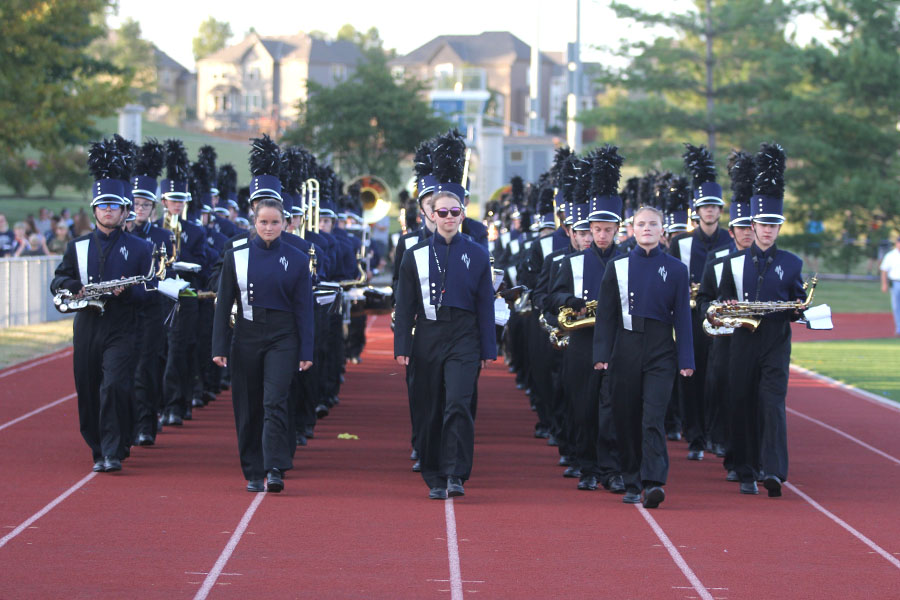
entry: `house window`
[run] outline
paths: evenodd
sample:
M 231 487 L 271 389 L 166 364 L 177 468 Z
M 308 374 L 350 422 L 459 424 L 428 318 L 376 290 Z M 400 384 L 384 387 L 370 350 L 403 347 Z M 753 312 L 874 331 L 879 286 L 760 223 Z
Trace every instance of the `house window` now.
M 524 152 L 521 150 L 510 150 L 509 155 L 509 164 L 524 164 L 525 160 Z
M 346 65 L 340 64 L 334 64 L 331 66 L 332 74 L 332 79 L 335 81 L 341 81 L 346 78 L 347 70 Z
M 396 79 L 402 79 L 405 75 L 405 67 L 398 65 L 394 65 L 391 69 L 392 76 Z

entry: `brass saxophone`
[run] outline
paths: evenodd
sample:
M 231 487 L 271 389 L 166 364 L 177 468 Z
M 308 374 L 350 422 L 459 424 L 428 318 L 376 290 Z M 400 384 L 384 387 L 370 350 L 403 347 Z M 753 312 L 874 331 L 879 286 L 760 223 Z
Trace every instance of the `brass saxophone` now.
M 559 349 L 563 349 L 568 345 L 569 339 L 568 335 L 560 336 L 560 329 L 552 326 L 547 322 L 543 312 L 538 317 L 539 324 L 548 333 L 550 341 L 554 348 Z
M 697 298 L 700 288 L 701 283 L 690 283 L 690 300 L 689 304 L 691 309 L 696 308 L 697 304 Z
M 755 302 L 739 302 L 731 304 L 720 302 L 711 302 L 707 312 L 707 318 L 703 323 L 704 332 L 713 337 L 731 335 L 736 327 L 744 327 L 755 333 L 764 315 L 793 310 L 803 311 L 811 305 L 817 282 L 817 275 L 813 275 L 802 287 L 808 292 L 805 300 L 789 301 Z M 713 324 L 712 320 L 718 320 L 722 325 L 717 326 Z
M 561 307 L 558 314 L 559 328 L 564 331 L 571 331 L 588 327 L 593 327 L 596 319 L 596 309 L 598 304 L 597 300 L 587 301 L 585 306 L 586 312 L 584 316 L 580 318 L 576 318 L 576 310 L 565 306 Z

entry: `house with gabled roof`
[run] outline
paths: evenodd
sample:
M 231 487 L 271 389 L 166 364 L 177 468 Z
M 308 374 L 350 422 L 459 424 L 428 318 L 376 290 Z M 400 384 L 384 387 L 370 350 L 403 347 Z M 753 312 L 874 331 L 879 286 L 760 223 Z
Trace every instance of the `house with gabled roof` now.
M 207 130 L 253 130 L 279 131 L 297 119 L 297 103 L 307 99 L 307 81 L 314 81 L 324 86 L 332 86 L 351 75 L 362 57 L 361 51 L 354 43 L 347 41 L 333 41 L 312 37 L 303 33 L 287 36 L 263 36 L 251 31 L 241 42 L 227 47 L 197 61 L 197 117 Z

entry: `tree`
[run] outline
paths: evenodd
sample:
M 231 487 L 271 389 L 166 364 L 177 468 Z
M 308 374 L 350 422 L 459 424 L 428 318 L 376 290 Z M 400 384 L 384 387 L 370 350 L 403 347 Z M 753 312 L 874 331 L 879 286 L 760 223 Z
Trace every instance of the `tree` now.
M 646 26 L 663 25 L 673 33 L 649 42 L 626 43 L 617 53 L 630 61 L 625 68 L 604 70 L 599 79 L 609 90 L 598 107 L 581 117 L 586 126 L 598 127 L 602 138 L 616 140 L 627 152 L 629 166 L 679 169 L 683 142 L 706 143 L 714 153 L 717 147 L 753 147 L 775 129 L 770 120 L 779 121 L 802 66 L 801 51 L 786 38 L 785 29 L 790 20 L 801 8 L 793 1 L 744 0 L 740 3 L 721 0 L 695 0 L 697 10 L 671 15 L 649 13 L 615 1 L 612 6 L 619 17 L 632 19 Z M 716 158 L 724 166 L 727 152 L 722 152 Z
M 110 31 L 106 37 L 96 39 L 91 48 L 97 58 L 114 65 L 130 78 L 130 84 L 131 99 L 147 107 L 158 104 L 156 49 L 152 42 L 142 38 L 140 23 L 130 18 L 124 21 L 118 29 Z
M 312 81 L 308 82 L 309 99 L 299 104 L 298 124 L 284 135 L 283 142 L 304 145 L 317 155 L 330 157 L 338 171 L 346 178 L 362 174 L 374 174 L 382 177 L 392 186 L 400 184 L 399 163 L 403 156 L 413 151 L 418 143 L 448 126 L 447 122 L 435 115 L 429 104 L 420 98 L 425 86 L 412 77 L 395 78 L 391 73 L 383 53 L 374 51 L 367 54 L 350 77 L 332 88 L 327 88 Z
M 40 2 L 32 0 L 5 0 L 0 16 L 0 147 L 5 152 L 14 152 L 29 146 L 41 150 L 59 148 L 72 143 L 83 143 L 94 135 L 93 122 L 96 117 L 109 116 L 127 102 L 131 80 L 129 74 L 108 61 L 93 56 L 89 50 L 90 42 L 105 35 L 104 12 L 115 4 L 112 0 L 59 0 Z
M 217 21 L 213 16 L 209 16 L 199 27 L 198 35 L 192 39 L 192 49 L 195 60 L 199 60 L 225 47 L 233 34 L 229 23 Z

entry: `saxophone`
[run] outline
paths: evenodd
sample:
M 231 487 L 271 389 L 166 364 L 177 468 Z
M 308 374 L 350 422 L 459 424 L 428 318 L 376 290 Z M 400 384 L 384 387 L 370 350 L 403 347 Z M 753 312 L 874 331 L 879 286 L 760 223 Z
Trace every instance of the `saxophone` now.
M 596 317 L 597 300 L 587 301 L 585 306 L 586 310 L 586 314 L 580 318 L 576 318 L 576 310 L 565 306 L 561 307 L 558 314 L 559 328 L 564 331 L 571 331 L 588 327 L 593 327 L 595 323 Z
M 547 322 L 543 313 L 540 313 L 538 317 L 539 325 L 548 333 L 550 341 L 554 348 L 559 349 L 563 349 L 568 345 L 569 339 L 568 335 L 560 336 L 560 329 L 552 326 Z
M 731 304 L 720 302 L 711 302 L 707 312 L 707 318 L 703 323 L 704 332 L 713 337 L 731 335 L 736 327 L 744 327 L 755 333 L 764 315 L 793 310 L 803 311 L 811 305 L 817 282 L 817 275 L 813 275 L 802 287 L 808 292 L 805 300 L 789 301 L 755 302 L 739 302 Z M 713 324 L 713 320 L 718 320 L 722 324 L 718 326 Z
M 690 283 L 690 300 L 689 305 L 691 309 L 696 308 L 697 304 L 697 298 L 700 288 L 701 283 Z
M 92 308 L 96 309 L 101 316 L 105 311 L 105 304 L 109 297 L 114 295 L 114 291 L 119 288 L 126 288 L 143 283 L 146 290 L 151 291 L 156 288 L 146 288 L 146 283 L 161 276 L 165 272 L 166 262 L 166 249 L 163 245 L 161 248 L 155 248 L 152 257 L 150 269 L 147 274 L 102 282 L 85 284 L 79 297 L 66 289 L 59 289 L 53 299 L 54 307 L 61 313 L 65 314 Z M 154 259 L 159 263 L 158 270 L 154 265 Z

